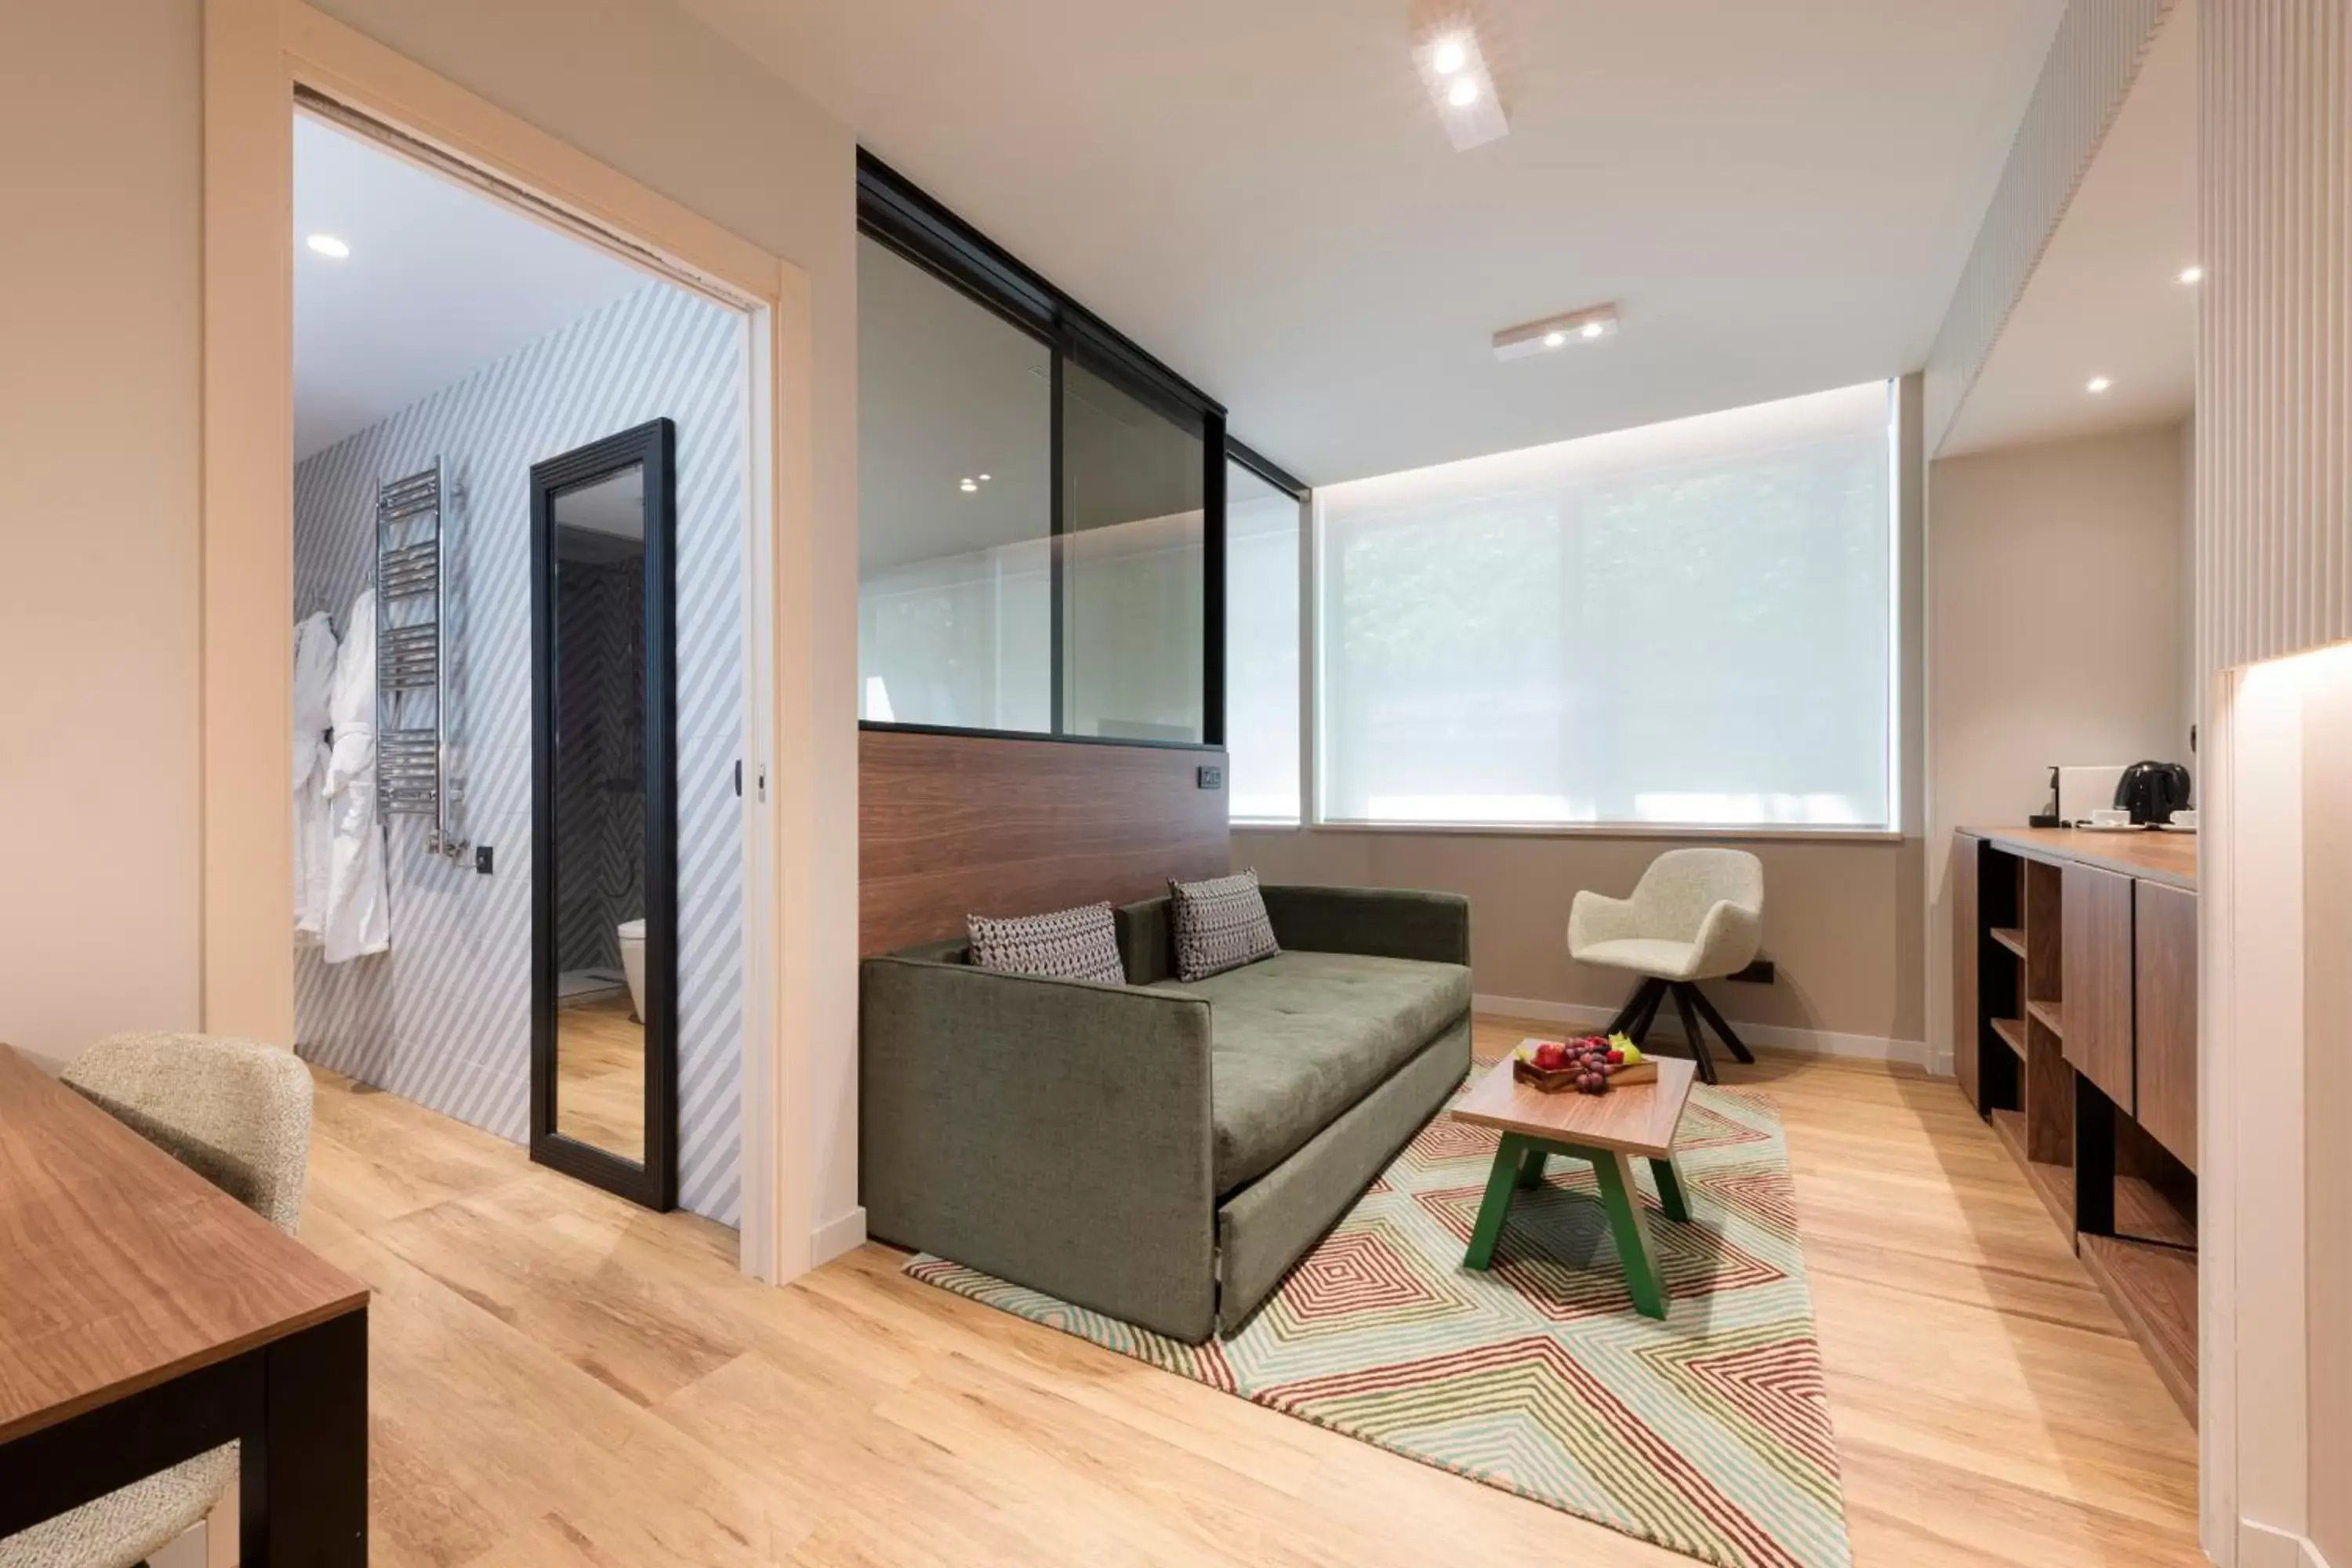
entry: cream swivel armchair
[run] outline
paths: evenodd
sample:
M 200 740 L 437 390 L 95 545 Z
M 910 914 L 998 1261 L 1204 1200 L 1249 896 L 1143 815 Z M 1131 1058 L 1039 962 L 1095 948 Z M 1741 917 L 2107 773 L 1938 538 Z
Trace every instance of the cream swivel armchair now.
M 313 1089 L 307 1068 L 289 1052 L 241 1039 L 195 1035 L 129 1034 L 100 1040 L 66 1068 L 61 1079 L 289 1235 L 299 1223 L 306 1181 Z M 232 1491 L 237 1477 L 237 1446 L 231 1443 L 0 1540 L 0 1568 L 133 1568 L 211 1513 Z M 215 1563 L 234 1561 L 236 1542 L 210 1538 L 214 1531 L 228 1536 L 230 1509 L 224 1507 L 208 1530 L 207 1558 Z
M 1716 1082 L 1715 1065 L 1699 1021 L 1703 1017 L 1739 1061 L 1753 1062 L 1753 1056 L 1699 990 L 1696 982 L 1732 974 L 1754 962 L 1759 947 L 1764 890 L 1760 861 L 1744 851 L 1694 848 L 1664 852 L 1646 868 L 1629 900 L 1618 900 L 1580 889 L 1573 900 L 1568 930 L 1569 952 L 1575 962 L 1625 971 L 1643 977 L 1633 996 L 1609 1027 L 1643 1040 L 1664 1000 L 1671 993 L 1702 1079 Z

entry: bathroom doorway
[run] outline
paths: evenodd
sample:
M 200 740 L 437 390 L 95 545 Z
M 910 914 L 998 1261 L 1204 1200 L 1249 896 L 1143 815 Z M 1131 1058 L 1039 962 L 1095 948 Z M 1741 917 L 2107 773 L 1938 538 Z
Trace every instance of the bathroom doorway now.
M 309 1060 L 530 1148 L 536 1158 L 643 1203 L 740 1225 L 744 997 L 745 595 L 752 452 L 746 314 L 322 106 L 293 124 L 296 1042 Z M 627 586 L 622 558 L 637 552 L 638 614 L 583 621 L 577 666 L 534 671 L 534 469 L 616 434 L 656 426 L 667 431 L 669 484 L 572 501 L 616 519 L 659 487 L 667 508 L 662 628 L 648 641 L 643 582 L 650 540 L 607 531 L 601 561 L 574 560 L 576 583 Z M 657 671 L 666 697 L 581 716 L 601 748 L 577 773 L 568 810 L 541 818 L 538 716 L 567 676 L 576 697 L 601 657 L 623 689 Z M 534 1049 L 542 1012 L 579 1025 L 573 1088 L 544 1098 L 570 1113 L 541 1136 Z

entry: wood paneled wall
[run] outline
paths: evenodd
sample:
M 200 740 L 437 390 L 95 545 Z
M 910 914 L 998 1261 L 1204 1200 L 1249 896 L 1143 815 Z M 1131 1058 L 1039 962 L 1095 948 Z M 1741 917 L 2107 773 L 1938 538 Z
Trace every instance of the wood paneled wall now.
M 2197 434 L 2199 638 L 2204 673 L 2352 637 L 2352 6 L 2336 0 L 2208 0 L 2200 8 L 2200 259 L 2206 268 L 2201 298 Z
M 1047 911 L 1097 900 L 1129 901 L 1165 892 L 1167 881 L 1223 875 L 1230 868 L 1227 792 L 1199 787 L 1196 771 L 1205 765 L 1226 770 L 1223 752 L 866 730 L 860 732 L 860 952 L 868 955 L 927 941 L 961 936 L 966 914 L 1013 915 Z

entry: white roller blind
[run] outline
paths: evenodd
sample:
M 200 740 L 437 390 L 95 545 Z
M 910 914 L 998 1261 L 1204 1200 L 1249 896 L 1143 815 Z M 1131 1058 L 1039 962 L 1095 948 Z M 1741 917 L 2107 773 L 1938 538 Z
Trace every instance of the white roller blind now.
M 1892 825 L 1895 588 L 1891 385 L 1879 383 L 1319 489 L 1319 816 L 1341 823 L 1885 827 Z

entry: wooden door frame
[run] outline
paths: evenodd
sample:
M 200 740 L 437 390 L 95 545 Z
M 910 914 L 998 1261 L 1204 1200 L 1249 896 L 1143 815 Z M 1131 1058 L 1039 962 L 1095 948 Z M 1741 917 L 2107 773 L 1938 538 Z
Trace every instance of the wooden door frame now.
M 810 754 L 814 654 L 804 638 L 778 637 L 778 622 L 805 621 L 813 593 L 813 297 L 805 272 L 298 0 L 205 0 L 204 29 L 204 285 L 201 708 L 202 1011 L 205 1028 L 292 1045 L 291 797 L 283 781 L 291 738 L 292 469 L 292 119 L 304 94 L 392 132 L 411 155 L 476 174 L 532 216 L 596 242 L 632 263 L 740 310 L 748 321 L 750 419 L 745 590 L 743 1005 L 740 1264 L 747 1274 L 782 1283 L 811 1267 L 814 1223 L 811 1070 L 820 1005 L 812 940 L 821 843 Z

